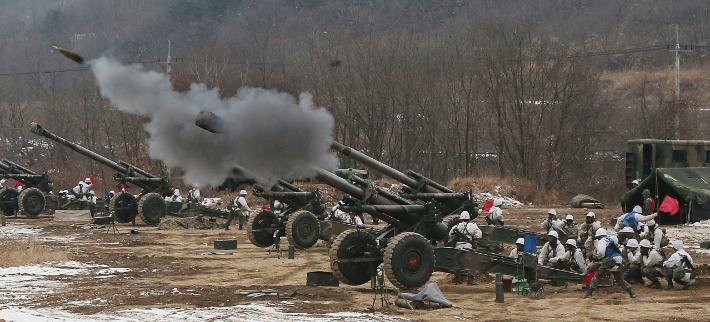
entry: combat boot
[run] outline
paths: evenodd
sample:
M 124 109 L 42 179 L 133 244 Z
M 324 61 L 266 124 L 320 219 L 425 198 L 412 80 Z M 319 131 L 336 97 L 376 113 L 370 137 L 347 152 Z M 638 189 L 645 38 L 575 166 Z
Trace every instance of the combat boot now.
M 454 285 L 458 285 L 462 284 L 461 277 L 461 273 L 459 272 L 454 272 L 454 277 L 453 281 L 452 281 Z
M 679 281 L 679 285 L 680 284 L 684 287 L 681 288 L 684 290 L 688 290 L 690 285 L 690 283 L 686 282 L 682 282 L 681 284 Z
M 237 230 L 243 230 L 243 225 L 241 224 L 239 224 L 239 229 Z
M 628 292 L 630 296 L 630 298 L 636 298 L 636 296 L 635 292 L 631 289 L 629 289 Z
M 592 298 L 593 290 L 589 289 L 584 297 L 584 299 L 587 299 Z
M 478 284 L 480 283 L 475 283 L 474 280 L 474 276 L 472 275 L 468 275 L 467 285 L 470 286 L 480 285 Z
M 660 282 L 661 281 L 657 281 L 652 283 L 647 286 L 649 288 L 656 289 L 660 289 L 662 286 Z
M 666 290 L 674 290 L 674 286 L 672 282 L 670 281 L 669 280 L 668 285 L 665 289 Z

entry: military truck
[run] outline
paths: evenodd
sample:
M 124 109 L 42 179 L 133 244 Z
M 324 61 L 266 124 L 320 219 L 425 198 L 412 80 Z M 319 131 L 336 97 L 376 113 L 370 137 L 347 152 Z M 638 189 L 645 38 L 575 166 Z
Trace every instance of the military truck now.
M 625 184 L 630 190 L 621 197 L 621 204 L 623 211 L 630 212 L 634 206 L 643 204 L 643 190 L 648 189 L 655 202 L 656 211 L 666 197 L 670 197 L 678 201 L 678 209 L 677 214 L 670 214 L 666 212 L 660 212 L 657 221 L 663 224 L 678 224 L 710 219 L 710 141 L 702 140 L 661 140 L 644 139 L 628 141 L 628 149 L 626 155 L 625 172 Z

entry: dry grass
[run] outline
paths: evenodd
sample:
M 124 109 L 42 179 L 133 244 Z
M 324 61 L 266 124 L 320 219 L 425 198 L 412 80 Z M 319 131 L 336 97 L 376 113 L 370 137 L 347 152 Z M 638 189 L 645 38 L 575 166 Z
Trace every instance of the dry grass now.
M 0 245 L 0 254 L 2 254 L 3 258 L 0 262 L 0 267 L 11 267 L 37 264 L 52 261 L 64 261 L 68 259 L 68 255 L 65 251 L 52 248 L 38 244 L 31 239 L 24 241 L 3 241 Z
M 448 187 L 457 191 L 465 191 L 472 190 L 473 193 L 482 193 L 487 192 L 495 195 L 499 193 L 503 196 L 513 198 L 522 202 L 532 202 L 535 204 L 559 204 L 560 198 L 559 193 L 555 191 L 546 192 L 537 188 L 536 184 L 529 180 L 517 177 L 507 177 L 503 178 L 492 176 L 481 176 L 477 177 L 473 177 L 457 178 L 450 181 Z

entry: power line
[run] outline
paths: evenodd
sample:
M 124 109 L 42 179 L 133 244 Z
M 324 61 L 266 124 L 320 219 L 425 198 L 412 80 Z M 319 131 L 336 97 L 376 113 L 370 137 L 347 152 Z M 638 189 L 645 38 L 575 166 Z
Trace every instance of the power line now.
M 90 67 L 84 66 L 80 67 L 54 70 L 34 71 L 17 72 L 7 73 L 0 73 L 0 76 L 16 76 L 24 75 L 47 74 L 59 73 L 72 72 L 81 72 L 85 71 L 90 70 Z M 162 62 L 161 58 L 150 58 L 152 59 L 134 62 L 133 64 L 137 63 L 140 64 L 160 63 Z M 172 60 L 174 61 L 178 60 L 177 58 Z

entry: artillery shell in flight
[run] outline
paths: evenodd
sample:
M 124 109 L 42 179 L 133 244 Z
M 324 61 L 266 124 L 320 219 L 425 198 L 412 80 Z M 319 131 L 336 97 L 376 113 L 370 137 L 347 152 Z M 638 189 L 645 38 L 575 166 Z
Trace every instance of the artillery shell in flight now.
M 81 56 L 67 49 L 55 46 L 52 46 L 63 55 L 68 58 L 80 64 L 83 64 L 84 58 Z

